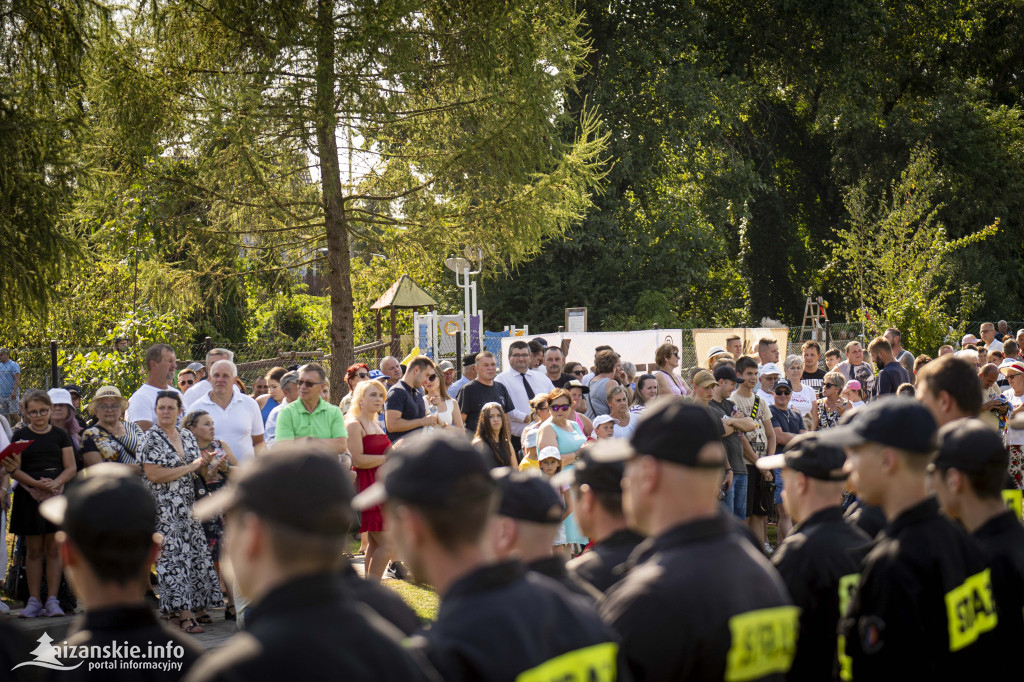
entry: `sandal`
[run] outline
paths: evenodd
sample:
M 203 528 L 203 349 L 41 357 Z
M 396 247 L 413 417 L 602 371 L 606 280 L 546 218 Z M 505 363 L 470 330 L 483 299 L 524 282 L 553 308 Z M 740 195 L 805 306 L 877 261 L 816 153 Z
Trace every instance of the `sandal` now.
M 206 632 L 199 624 L 195 618 L 181 619 L 178 624 L 180 629 L 187 634 L 200 634 Z
M 237 619 L 236 607 L 232 604 L 225 607 L 224 616 L 225 621 L 236 621 Z
M 212 619 L 209 614 L 204 612 L 200 615 L 196 615 L 196 621 L 200 624 L 212 624 Z

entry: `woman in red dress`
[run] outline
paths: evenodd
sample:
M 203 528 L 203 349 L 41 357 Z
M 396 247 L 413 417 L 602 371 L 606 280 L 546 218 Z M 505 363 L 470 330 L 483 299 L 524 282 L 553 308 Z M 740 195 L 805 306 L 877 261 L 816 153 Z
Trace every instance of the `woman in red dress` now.
M 380 381 L 368 380 L 356 385 L 349 411 L 346 417 L 346 426 L 348 433 L 348 447 L 357 476 L 357 488 L 360 493 L 375 482 L 378 469 L 384 462 L 391 443 L 378 421 L 378 416 L 385 405 L 386 389 Z M 383 517 L 380 505 L 362 511 L 360 533 L 367 533 L 367 544 L 365 556 L 365 576 L 379 581 L 390 559 L 390 552 L 384 536 Z

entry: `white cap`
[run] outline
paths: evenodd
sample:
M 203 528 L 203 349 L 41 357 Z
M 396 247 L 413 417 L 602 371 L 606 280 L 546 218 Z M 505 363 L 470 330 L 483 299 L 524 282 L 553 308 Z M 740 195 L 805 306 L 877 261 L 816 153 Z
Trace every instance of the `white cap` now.
M 532 429 L 527 431 L 525 435 L 525 447 L 530 447 L 532 448 L 537 446 L 538 429 Z
M 538 462 L 551 458 L 561 461 L 562 457 L 558 448 L 554 446 L 549 446 L 540 450 L 537 456 Z
M 772 362 L 768 362 L 761 366 L 758 372 L 758 377 L 761 377 L 769 375 L 777 375 L 781 377 L 782 373 L 779 368 L 776 364 Z
M 68 390 L 61 388 L 48 389 L 47 393 L 53 405 L 67 405 L 73 407 L 72 397 Z
M 592 423 L 595 429 L 603 424 L 616 421 L 609 415 L 600 415 L 595 418 Z
M 708 359 L 727 353 L 727 352 L 723 347 L 719 346 L 714 346 L 709 349 L 708 354 Z

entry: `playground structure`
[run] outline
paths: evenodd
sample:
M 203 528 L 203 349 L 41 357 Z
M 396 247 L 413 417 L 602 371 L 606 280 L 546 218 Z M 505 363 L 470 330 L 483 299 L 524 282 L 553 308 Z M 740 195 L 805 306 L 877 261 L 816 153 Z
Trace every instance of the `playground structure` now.
M 428 314 L 432 314 L 438 304 L 436 300 L 407 274 L 403 274 L 370 308 L 376 312 L 376 342 L 359 348 L 365 351 L 372 350 L 377 350 L 378 363 L 383 356 L 383 350 L 385 346 L 389 346 L 389 355 L 396 356 L 400 355 L 400 336 L 397 332 L 397 310 L 402 309 L 414 309 L 414 320 L 419 308 L 427 308 Z M 382 337 L 382 313 L 385 309 L 390 310 L 390 340 L 385 342 Z

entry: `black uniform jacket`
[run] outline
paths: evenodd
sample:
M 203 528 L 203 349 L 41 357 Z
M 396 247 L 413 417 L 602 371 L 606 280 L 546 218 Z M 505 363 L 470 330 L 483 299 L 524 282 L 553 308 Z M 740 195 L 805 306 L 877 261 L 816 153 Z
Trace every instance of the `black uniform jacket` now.
M 615 572 L 616 568 L 625 563 L 634 549 L 645 538 L 626 528 L 613 533 L 586 552 L 568 563 L 566 568 L 574 578 L 584 581 L 603 594 L 621 578 L 625 571 Z
M 52 645 L 64 647 L 65 641 L 72 656 L 61 659 L 65 669 L 53 678 L 72 680 L 130 680 L 135 682 L 165 680 L 179 680 L 201 656 L 202 650 L 190 636 L 162 625 L 146 603 L 136 606 L 116 607 L 85 612 L 72 626 L 72 634 L 60 642 L 54 641 Z M 101 657 L 77 656 L 70 650 L 73 646 L 80 654 L 82 646 L 95 647 L 111 647 L 108 652 L 97 650 Z M 143 663 L 156 662 L 164 665 L 165 669 L 148 669 L 122 666 L 122 660 L 131 663 L 132 659 Z M 126 651 L 132 647 L 139 647 L 138 656 L 126 655 Z M 101 669 L 91 668 L 90 663 L 108 666 Z M 66 670 L 78 664 L 82 664 L 73 670 Z M 161 648 L 152 649 L 150 643 Z M 115 643 L 120 646 L 116 649 L 112 648 Z
M 590 589 L 588 585 L 577 580 L 568 573 L 565 561 L 561 557 L 551 556 L 529 562 L 525 564 L 527 570 L 547 577 L 559 583 L 567 593 L 574 594 L 585 599 L 592 605 L 601 594 Z
M 641 542 L 630 559 L 632 566 L 624 578 L 609 590 L 601 607 L 601 616 L 619 632 L 626 660 L 635 679 L 648 681 L 657 680 L 720 681 L 724 679 L 761 680 L 781 680 L 792 663 L 798 631 L 798 609 L 792 605 L 779 574 L 736 528 L 730 516 L 724 514 L 686 523 Z
M 396 681 L 437 679 L 426 662 L 417 660 L 418 653 L 406 651 L 401 642 L 401 633 L 364 604 L 353 598 L 338 573 L 326 573 L 297 578 L 270 591 L 247 611 L 246 630 L 235 635 L 222 647 L 208 654 L 193 668 L 188 681 L 235 680 L 242 682 L 297 680 L 392 680 Z
M 838 657 L 840 679 L 862 680 L 905 679 L 987 679 L 983 674 L 994 662 L 993 634 L 998 619 L 989 570 L 977 544 L 962 530 L 940 514 L 937 500 L 930 498 L 902 512 L 884 530 L 863 563 L 859 582 L 846 615 L 841 621 Z
M 803 521 L 791 535 L 787 537 L 772 558 L 789 591 L 795 605 L 801 609 L 799 637 L 793 665 L 786 679 L 791 682 L 803 681 L 814 682 L 831 679 L 836 653 L 836 632 L 842 610 L 846 607 L 859 578 L 859 565 L 872 540 L 857 527 L 844 521 L 842 508 L 837 505 L 818 511 Z
M 456 581 L 443 597 L 436 622 L 424 631 L 420 643 L 446 682 L 473 681 L 502 682 L 520 679 L 541 680 L 581 679 L 605 682 L 619 679 L 618 645 L 611 630 L 602 624 L 594 609 L 583 598 L 566 593 L 564 587 L 544 576 L 528 571 L 519 562 L 507 561 L 482 567 Z
M 1006 512 L 993 518 L 975 530 L 973 536 L 981 547 L 992 573 L 992 581 L 999 617 L 996 633 L 999 649 L 1004 652 L 1011 652 L 1024 643 L 1024 529 L 1013 512 Z M 1012 657 L 1006 656 L 1007 662 Z
M 355 570 L 351 563 L 346 561 L 341 572 L 345 584 L 351 591 L 354 598 L 370 607 L 379 615 L 396 627 L 405 635 L 412 635 L 421 625 L 420 619 L 397 593 L 375 581 L 362 578 Z

